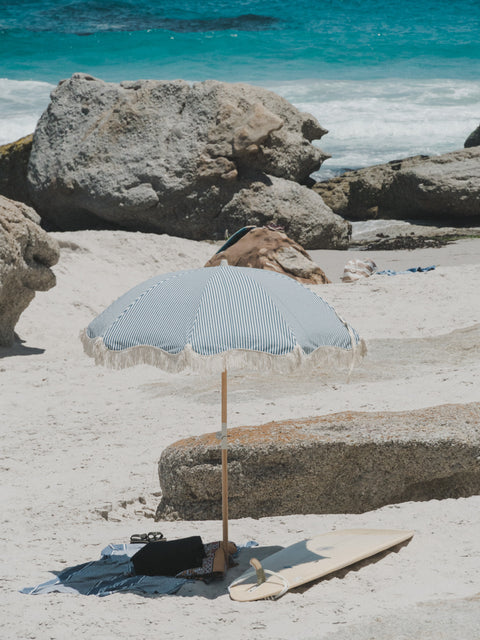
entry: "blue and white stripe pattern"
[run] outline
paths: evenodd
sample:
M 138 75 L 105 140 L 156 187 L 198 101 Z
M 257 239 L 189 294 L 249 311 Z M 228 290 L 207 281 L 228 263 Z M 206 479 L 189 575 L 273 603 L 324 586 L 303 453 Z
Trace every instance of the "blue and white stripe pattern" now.
M 350 354 L 363 350 L 363 343 L 356 332 L 349 327 L 324 300 L 292 278 L 267 270 L 221 265 L 221 266 L 169 273 L 155 277 L 135 287 L 113 303 L 87 327 L 82 338 L 87 352 L 99 361 L 114 367 L 127 366 L 143 362 L 156 365 L 169 370 L 179 370 L 193 365 L 192 358 L 199 357 L 201 361 L 216 356 L 220 358 L 223 366 L 235 364 L 233 353 L 249 356 L 247 361 L 255 367 L 253 355 L 257 356 L 259 367 L 271 368 L 274 361 L 286 356 L 296 364 L 322 349 Z M 261 353 L 267 357 L 258 358 Z

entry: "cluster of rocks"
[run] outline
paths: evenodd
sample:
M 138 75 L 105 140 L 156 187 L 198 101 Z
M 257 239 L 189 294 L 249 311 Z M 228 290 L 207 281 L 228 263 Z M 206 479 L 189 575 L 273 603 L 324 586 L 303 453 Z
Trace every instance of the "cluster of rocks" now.
M 312 115 L 300 112 L 282 97 L 259 87 L 210 81 L 192 84 L 182 81 L 147 81 L 108 83 L 79 72 L 58 85 L 33 135 L 0 148 L 0 193 L 35 207 L 46 229 L 121 228 L 162 233 L 195 239 L 219 239 L 246 225 L 280 224 L 294 241 L 308 249 L 347 249 L 351 235 L 350 221 L 374 218 L 433 219 L 465 224 L 480 220 L 480 127 L 466 139 L 465 149 L 434 157 L 418 156 L 350 172 L 337 178 L 314 184 L 310 177 L 328 156 L 311 143 L 327 133 Z
M 314 513 L 358 513 L 405 501 L 464 497 L 477 494 L 480 490 L 480 466 L 478 454 L 480 443 L 480 402 L 463 405 L 448 405 L 411 411 L 391 412 L 349 412 L 293 421 L 275 422 L 259 426 L 234 428 L 229 431 L 229 513 L 232 518 L 275 516 Z M 221 452 L 217 434 L 206 434 L 176 442 L 162 452 L 159 463 L 159 476 L 162 496 L 155 518 L 221 519 Z
M 79 72 L 58 85 L 33 135 L 0 148 L 0 194 L 34 206 L 46 228 L 65 229 L 112 227 L 157 232 L 195 239 L 218 239 L 245 225 L 261 226 L 272 222 L 283 226 L 290 237 L 307 249 L 347 248 L 352 230 L 348 221 L 378 218 L 455 220 L 459 224 L 480 218 L 480 126 L 465 140 L 465 149 L 433 157 L 417 156 L 346 173 L 337 178 L 314 184 L 310 177 L 328 156 L 311 143 L 327 133 L 312 115 L 300 112 L 282 97 L 259 87 L 210 81 L 192 84 L 182 81 L 147 81 L 108 83 Z
M 56 282 L 50 268 L 58 259 L 58 250 L 43 229 L 120 228 L 161 233 L 194 239 L 220 239 L 244 225 L 280 224 L 288 235 L 269 240 L 254 264 L 259 267 L 275 263 L 275 269 L 310 282 L 326 282 L 325 275 L 309 258 L 303 248 L 348 248 L 352 225 L 331 211 L 309 186 L 310 174 L 318 169 L 327 155 L 310 143 L 327 133 L 311 115 L 302 113 L 278 95 L 254 86 L 209 81 L 200 83 L 147 81 L 107 83 L 84 74 L 75 74 L 52 91 L 50 104 L 40 119 L 34 134 L 0 148 L 0 193 L 4 196 L 0 210 L 0 344 L 12 344 L 17 319 L 37 290 L 45 290 Z
M 327 155 L 310 143 L 327 133 L 311 115 L 302 113 L 280 96 L 258 87 L 209 81 L 192 84 L 182 81 L 147 81 L 107 83 L 84 74 L 75 74 L 52 91 L 50 105 L 40 119 L 34 134 L 27 172 L 28 194 L 45 223 L 59 229 L 113 226 L 196 239 L 223 238 L 228 230 L 233 231 L 247 224 L 261 225 L 272 222 L 282 225 L 289 236 L 306 248 L 347 248 L 350 234 L 350 224 L 332 212 L 318 195 L 306 186 Z

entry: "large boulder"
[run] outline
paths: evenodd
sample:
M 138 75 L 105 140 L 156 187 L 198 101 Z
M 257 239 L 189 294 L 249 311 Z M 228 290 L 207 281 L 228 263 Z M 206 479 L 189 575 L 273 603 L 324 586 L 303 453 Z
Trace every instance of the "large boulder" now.
M 8 144 L 0 146 L 0 194 L 8 198 L 28 204 L 32 204 L 31 203 L 28 191 L 27 178 L 27 169 L 32 146 L 33 135 L 32 134 Z
M 403 210 L 408 211 L 411 217 L 462 221 L 480 220 L 480 146 L 432 157 L 417 165 L 404 168 L 397 173 L 389 193 L 389 202 L 392 209 L 400 209 L 399 203 L 403 203 Z
M 313 186 L 313 190 L 320 195 L 327 206 L 340 216 L 353 220 L 362 220 L 376 218 L 400 217 L 390 210 L 390 204 L 388 198 L 388 193 L 397 173 L 404 168 L 417 165 L 428 158 L 428 156 L 415 156 L 407 159 L 393 161 L 380 165 L 376 165 L 362 169 L 346 172 L 340 176 L 323 182 L 318 182 Z
M 60 254 L 57 242 L 52 238 L 39 226 L 40 218 L 33 209 L 24 204 L 0 196 L 0 346 L 7 347 L 14 343 L 14 328 L 21 314 L 34 297 L 36 291 L 46 291 L 55 285 L 55 276 L 49 267 L 57 263 Z
M 223 208 L 219 218 L 221 225 L 227 229 L 236 228 L 248 225 L 262 226 L 272 221 L 283 227 L 290 237 L 307 249 L 348 249 L 351 232 L 351 224 L 334 213 L 313 190 L 297 183 L 269 176 L 267 180 L 253 181 L 240 188 Z
M 350 219 L 388 218 L 403 219 L 423 219 L 444 220 L 450 223 L 480 220 L 480 146 L 431 157 L 418 156 L 347 173 L 337 178 L 315 185 L 314 189 L 331 209 L 340 215 Z
M 478 146 L 480 146 L 480 124 L 467 138 L 464 143 L 464 147 L 467 148 Z
M 386 505 L 406 501 L 451 498 L 474 495 L 480 492 L 480 468 L 478 456 L 480 441 L 480 402 L 464 405 L 446 405 L 425 409 L 396 412 L 347 412 L 312 418 L 269 423 L 265 425 L 230 429 L 228 437 L 229 497 L 229 513 L 232 518 L 273 516 L 314 513 L 360 513 Z M 217 519 L 221 517 L 221 452 L 218 436 L 212 433 L 177 441 L 163 451 L 159 463 L 159 475 L 162 495 L 156 518 Z
M 220 265 L 222 260 L 227 260 L 229 265 L 271 270 L 287 275 L 305 284 L 324 284 L 330 282 L 323 271 L 310 257 L 308 253 L 297 243 L 292 240 L 282 231 L 270 229 L 264 227 L 251 229 L 237 241 L 216 253 L 212 257 L 204 266 L 208 267 Z
M 285 218 L 284 195 L 292 200 L 286 229 L 296 241 L 296 230 L 301 229 L 308 240 L 298 238 L 306 247 L 318 242 L 326 216 L 342 224 L 317 195 L 298 185 L 309 183 L 311 173 L 317 170 L 327 155 L 310 143 L 326 132 L 311 115 L 300 112 L 283 98 L 260 87 L 211 81 L 192 84 L 182 81 L 147 81 L 107 83 L 84 74 L 75 74 L 52 91 L 50 104 L 40 119 L 34 137 L 28 172 L 31 197 L 42 218 L 62 229 L 75 229 L 109 224 L 125 228 L 163 233 L 195 239 L 223 238 L 226 230 L 239 226 L 236 218 L 249 214 L 243 207 L 239 213 L 231 201 L 238 193 L 242 206 L 246 203 L 243 194 L 260 183 L 268 193 L 268 218 Z M 345 238 L 349 229 L 343 224 Z

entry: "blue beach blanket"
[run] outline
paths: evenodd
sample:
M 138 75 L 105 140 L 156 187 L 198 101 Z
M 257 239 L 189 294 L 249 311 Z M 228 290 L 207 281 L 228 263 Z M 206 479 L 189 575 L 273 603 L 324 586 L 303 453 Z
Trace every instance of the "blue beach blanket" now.
M 396 271 L 388 269 L 387 270 L 379 271 L 375 272 L 376 275 L 387 275 L 389 276 L 403 274 L 419 272 L 427 272 L 435 269 L 435 265 L 425 267 L 420 267 L 410 268 L 406 270 L 402 271 Z
M 157 595 L 174 594 L 189 580 L 185 578 L 158 576 L 135 575 L 131 558 L 144 544 L 110 544 L 101 551 L 101 558 L 97 561 L 93 561 L 70 567 L 57 574 L 55 578 L 33 587 L 21 588 L 20 593 L 35 595 L 57 592 L 85 595 L 96 595 L 101 597 L 120 592 L 131 592 L 146 595 Z M 258 546 L 257 541 L 249 541 L 238 546 L 236 556 L 241 549 Z
M 35 586 L 21 589 L 21 593 L 35 595 L 55 592 L 72 593 L 86 595 L 106 596 L 118 592 L 132 592 L 151 595 L 174 594 L 187 580 L 182 578 L 155 576 L 134 575 L 131 557 L 144 545 L 140 544 L 111 544 L 102 550 L 101 557 L 98 561 L 94 561 L 67 568 L 51 580 Z

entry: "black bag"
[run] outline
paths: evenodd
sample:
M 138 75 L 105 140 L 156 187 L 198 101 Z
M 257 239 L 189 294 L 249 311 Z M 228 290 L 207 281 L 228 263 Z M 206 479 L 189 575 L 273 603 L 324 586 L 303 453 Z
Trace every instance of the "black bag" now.
M 173 576 L 183 570 L 202 566 L 202 562 L 205 555 L 204 545 L 200 536 L 193 536 L 191 537 L 170 541 L 161 541 L 148 543 L 132 556 L 132 561 L 136 575 L 151 575 Z

